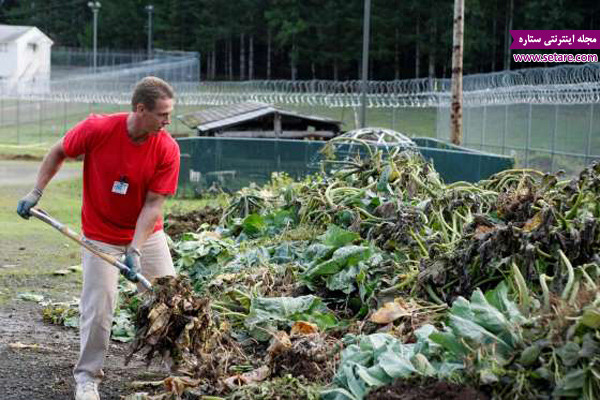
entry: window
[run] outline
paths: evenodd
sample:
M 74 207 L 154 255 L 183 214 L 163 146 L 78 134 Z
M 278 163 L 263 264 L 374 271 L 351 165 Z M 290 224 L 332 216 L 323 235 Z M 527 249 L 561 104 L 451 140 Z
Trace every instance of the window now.
M 36 52 L 37 48 L 37 44 L 35 43 L 29 43 L 27 44 L 28 50 L 31 50 L 32 52 Z

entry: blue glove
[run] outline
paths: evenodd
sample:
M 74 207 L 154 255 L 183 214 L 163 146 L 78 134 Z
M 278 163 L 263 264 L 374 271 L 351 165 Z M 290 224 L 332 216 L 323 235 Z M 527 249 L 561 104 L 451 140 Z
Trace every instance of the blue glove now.
M 29 210 L 37 204 L 42 195 L 42 191 L 36 187 L 22 198 L 18 203 L 17 212 L 21 217 L 25 219 L 29 219 L 31 215 Z
M 126 251 L 125 255 L 123 257 L 122 262 L 129 268 L 129 272 L 122 272 L 125 277 L 129 280 L 133 282 L 138 282 L 137 274 L 141 271 L 141 252 L 136 248 L 132 246 L 129 246 Z

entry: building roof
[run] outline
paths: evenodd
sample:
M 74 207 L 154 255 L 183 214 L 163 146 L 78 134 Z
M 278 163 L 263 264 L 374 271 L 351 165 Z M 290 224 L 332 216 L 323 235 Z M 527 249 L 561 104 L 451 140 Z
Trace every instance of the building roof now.
M 26 26 L 8 25 L 0 24 L 0 43 L 10 43 L 15 41 L 25 34 L 31 31 L 31 30 L 35 30 L 39 37 L 52 43 L 54 42 L 46 35 L 42 31 L 35 27 L 30 26 Z
M 341 121 L 313 115 L 307 115 L 285 110 L 279 108 L 265 103 L 255 102 L 246 102 L 229 105 L 214 107 L 208 109 L 179 116 L 178 117 L 185 125 L 193 129 L 197 129 L 201 132 L 209 131 L 214 129 L 223 128 L 270 114 L 277 113 L 286 116 L 295 117 L 328 124 L 341 125 Z

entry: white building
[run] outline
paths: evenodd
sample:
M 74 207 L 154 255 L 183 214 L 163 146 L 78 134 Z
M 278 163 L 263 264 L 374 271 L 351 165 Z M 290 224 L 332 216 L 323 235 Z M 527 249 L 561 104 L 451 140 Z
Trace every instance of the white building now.
M 7 25 L 0 24 L 0 89 L 21 91 L 36 85 L 40 89 L 47 88 L 49 84 L 51 64 L 50 59 L 52 40 L 36 27 Z

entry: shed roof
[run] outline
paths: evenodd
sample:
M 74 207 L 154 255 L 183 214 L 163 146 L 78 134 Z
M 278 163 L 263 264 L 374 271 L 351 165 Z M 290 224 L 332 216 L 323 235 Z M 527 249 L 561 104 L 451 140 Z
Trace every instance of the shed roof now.
M 208 109 L 179 116 L 178 117 L 185 125 L 193 129 L 197 129 L 202 132 L 234 125 L 263 116 L 276 113 L 286 116 L 290 116 L 339 126 L 342 122 L 340 121 L 318 116 L 302 114 L 282 109 L 265 103 L 255 102 L 246 102 L 229 105 L 214 107 Z
M 10 25 L 0 24 L 0 43 L 10 43 L 15 41 L 22 36 L 31 30 L 35 30 L 41 38 L 52 43 L 54 42 L 46 35 L 42 31 L 35 27 L 29 26 L 24 26 Z

